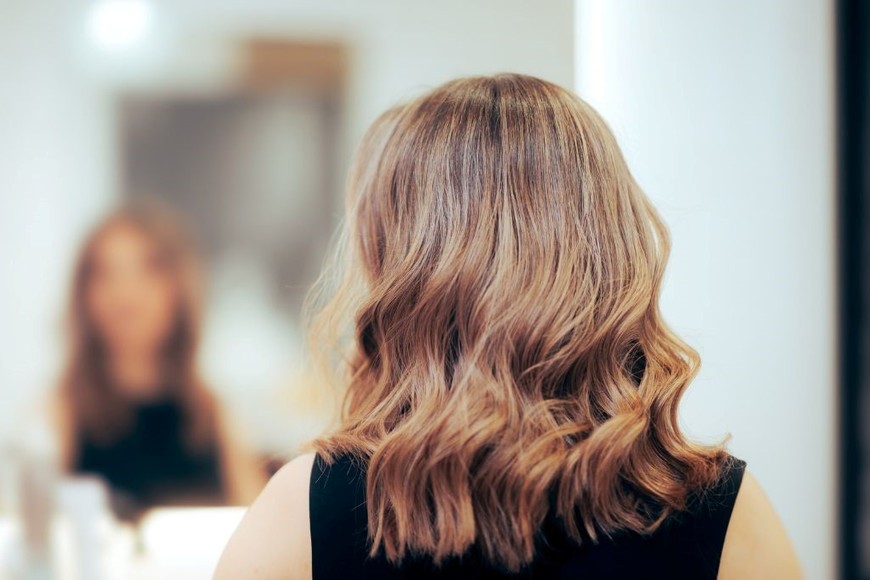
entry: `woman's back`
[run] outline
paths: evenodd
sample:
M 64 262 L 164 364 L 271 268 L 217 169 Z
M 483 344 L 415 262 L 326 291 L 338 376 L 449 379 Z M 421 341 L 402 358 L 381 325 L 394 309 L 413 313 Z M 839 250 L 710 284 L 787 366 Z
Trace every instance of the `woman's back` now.
M 648 536 L 627 532 L 578 545 L 564 531 L 555 516 L 549 514 L 542 529 L 536 557 L 530 566 L 517 573 L 504 572 L 487 565 L 477 549 L 435 567 L 430 557 L 411 557 L 394 567 L 382 554 L 369 558 L 370 543 L 367 522 L 364 467 L 347 456 L 338 457 L 330 466 L 318 456 L 314 460 L 310 480 L 309 503 L 313 580 L 365 579 L 438 578 L 462 579 L 579 578 L 590 580 L 600 578 L 716 578 L 723 546 L 731 515 L 744 473 L 745 463 L 733 458 L 724 465 L 719 481 L 709 489 L 696 494 L 690 499 L 687 511 L 675 514 L 657 530 Z

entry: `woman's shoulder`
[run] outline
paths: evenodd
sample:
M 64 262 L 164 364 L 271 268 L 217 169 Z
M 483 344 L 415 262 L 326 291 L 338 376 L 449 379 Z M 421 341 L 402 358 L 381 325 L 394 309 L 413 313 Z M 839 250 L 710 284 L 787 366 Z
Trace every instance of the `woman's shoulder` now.
M 264 492 L 271 486 L 275 492 L 284 494 L 290 492 L 308 492 L 309 481 L 317 456 L 313 453 L 307 453 L 298 456 L 284 465 L 282 468 L 278 470 L 268 483 Z
M 783 525 L 767 495 L 759 482 L 752 473 L 741 468 L 741 477 L 733 491 L 736 496 L 731 510 L 724 541 L 719 569 L 719 578 L 724 580 L 735 579 L 756 579 L 771 578 L 796 579 L 802 576 L 796 555 Z
M 311 579 L 311 540 L 309 523 L 309 486 L 316 456 L 312 453 L 299 456 L 288 463 L 275 474 L 249 509 L 228 544 L 219 562 L 215 578 L 279 577 L 290 579 Z

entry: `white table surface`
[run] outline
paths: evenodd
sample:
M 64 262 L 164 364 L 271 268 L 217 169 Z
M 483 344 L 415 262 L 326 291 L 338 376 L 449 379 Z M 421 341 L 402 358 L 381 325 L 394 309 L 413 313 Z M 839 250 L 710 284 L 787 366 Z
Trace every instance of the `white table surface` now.
M 212 508 L 157 508 L 145 515 L 137 532 L 130 527 L 110 524 L 100 531 L 100 544 L 102 552 L 102 571 L 90 578 L 81 578 L 76 561 L 77 555 L 68 527 L 62 520 L 54 524 L 53 556 L 51 580 L 206 580 L 211 578 L 223 548 L 244 514 L 245 507 L 216 507 Z M 19 532 L 10 517 L 0 517 L 0 579 L 15 579 L 14 569 L 21 564 L 15 561 L 20 553 Z

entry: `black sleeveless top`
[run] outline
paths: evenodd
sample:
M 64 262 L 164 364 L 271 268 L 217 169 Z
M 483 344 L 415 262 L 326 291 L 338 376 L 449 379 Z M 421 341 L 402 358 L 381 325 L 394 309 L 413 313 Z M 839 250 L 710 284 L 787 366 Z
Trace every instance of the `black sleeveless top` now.
M 414 557 L 394 567 L 381 555 L 369 558 L 364 468 L 348 457 L 341 457 L 329 466 L 317 455 L 311 472 L 309 498 L 313 580 L 352 579 L 476 579 L 581 579 L 585 580 L 623 578 L 666 579 L 716 579 L 724 539 L 745 468 L 745 462 L 732 458 L 728 460 L 716 485 L 690 497 L 688 510 L 674 515 L 653 534 L 645 536 L 626 532 L 609 539 L 604 537 L 596 544 L 589 542 L 578 545 L 565 535 L 554 518 L 548 518 L 541 532 L 542 539 L 535 562 L 519 573 L 503 572 L 488 566 L 474 548 L 460 559 L 451 560 L 437 567 L 427 558 Z
M 184 417 L 182 407 L 169 401 L 136 406 L 130 427 L 117 438 L 107 443 L 97 442 L 86 436 L 79 436 L 76 472 L 97 475 L 109 485 L 113 511 L 121 519 L 132 520 L 151 507 L 159 505 L 219 505 L 224 503 L 217 448 L 213 447 L 194 452 L 188 448 L 183 436 Z

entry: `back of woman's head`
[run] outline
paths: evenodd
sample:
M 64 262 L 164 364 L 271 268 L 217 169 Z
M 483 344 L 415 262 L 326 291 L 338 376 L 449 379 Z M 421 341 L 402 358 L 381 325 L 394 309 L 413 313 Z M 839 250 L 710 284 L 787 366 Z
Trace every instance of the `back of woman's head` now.
M 374 551 L 382 549 L 394 561 L 411 554 L 429 554 L 438 562 L 477 545 L 491 562 L 515 570 L 534 557 L 536 535 L 548 512 L 561 516 L 570 535 L 581 542 L 621 530 L 651 532 L 673 511 L 683 509 L 689 493 L 715 479 L 724 451 L 690 444 L 679 431 L 676 405 L 698 367 L 698 356 L 663 324 L 657 305 L 668 249 L 667 231 L 627 168 L 612 134 L 595 111 L 573 94 L 553 84 L 523 75 L 501 75 L 455 80 L 383 115 L 371 128 L 359 150 L 349 183 L 346 271 L 338 289 L 315 321 L 316 336 L 345 353 L 347 399 L 341 429 L 316 443 L 326 457 L 349 452 L 366 463 L 369 525 Z

